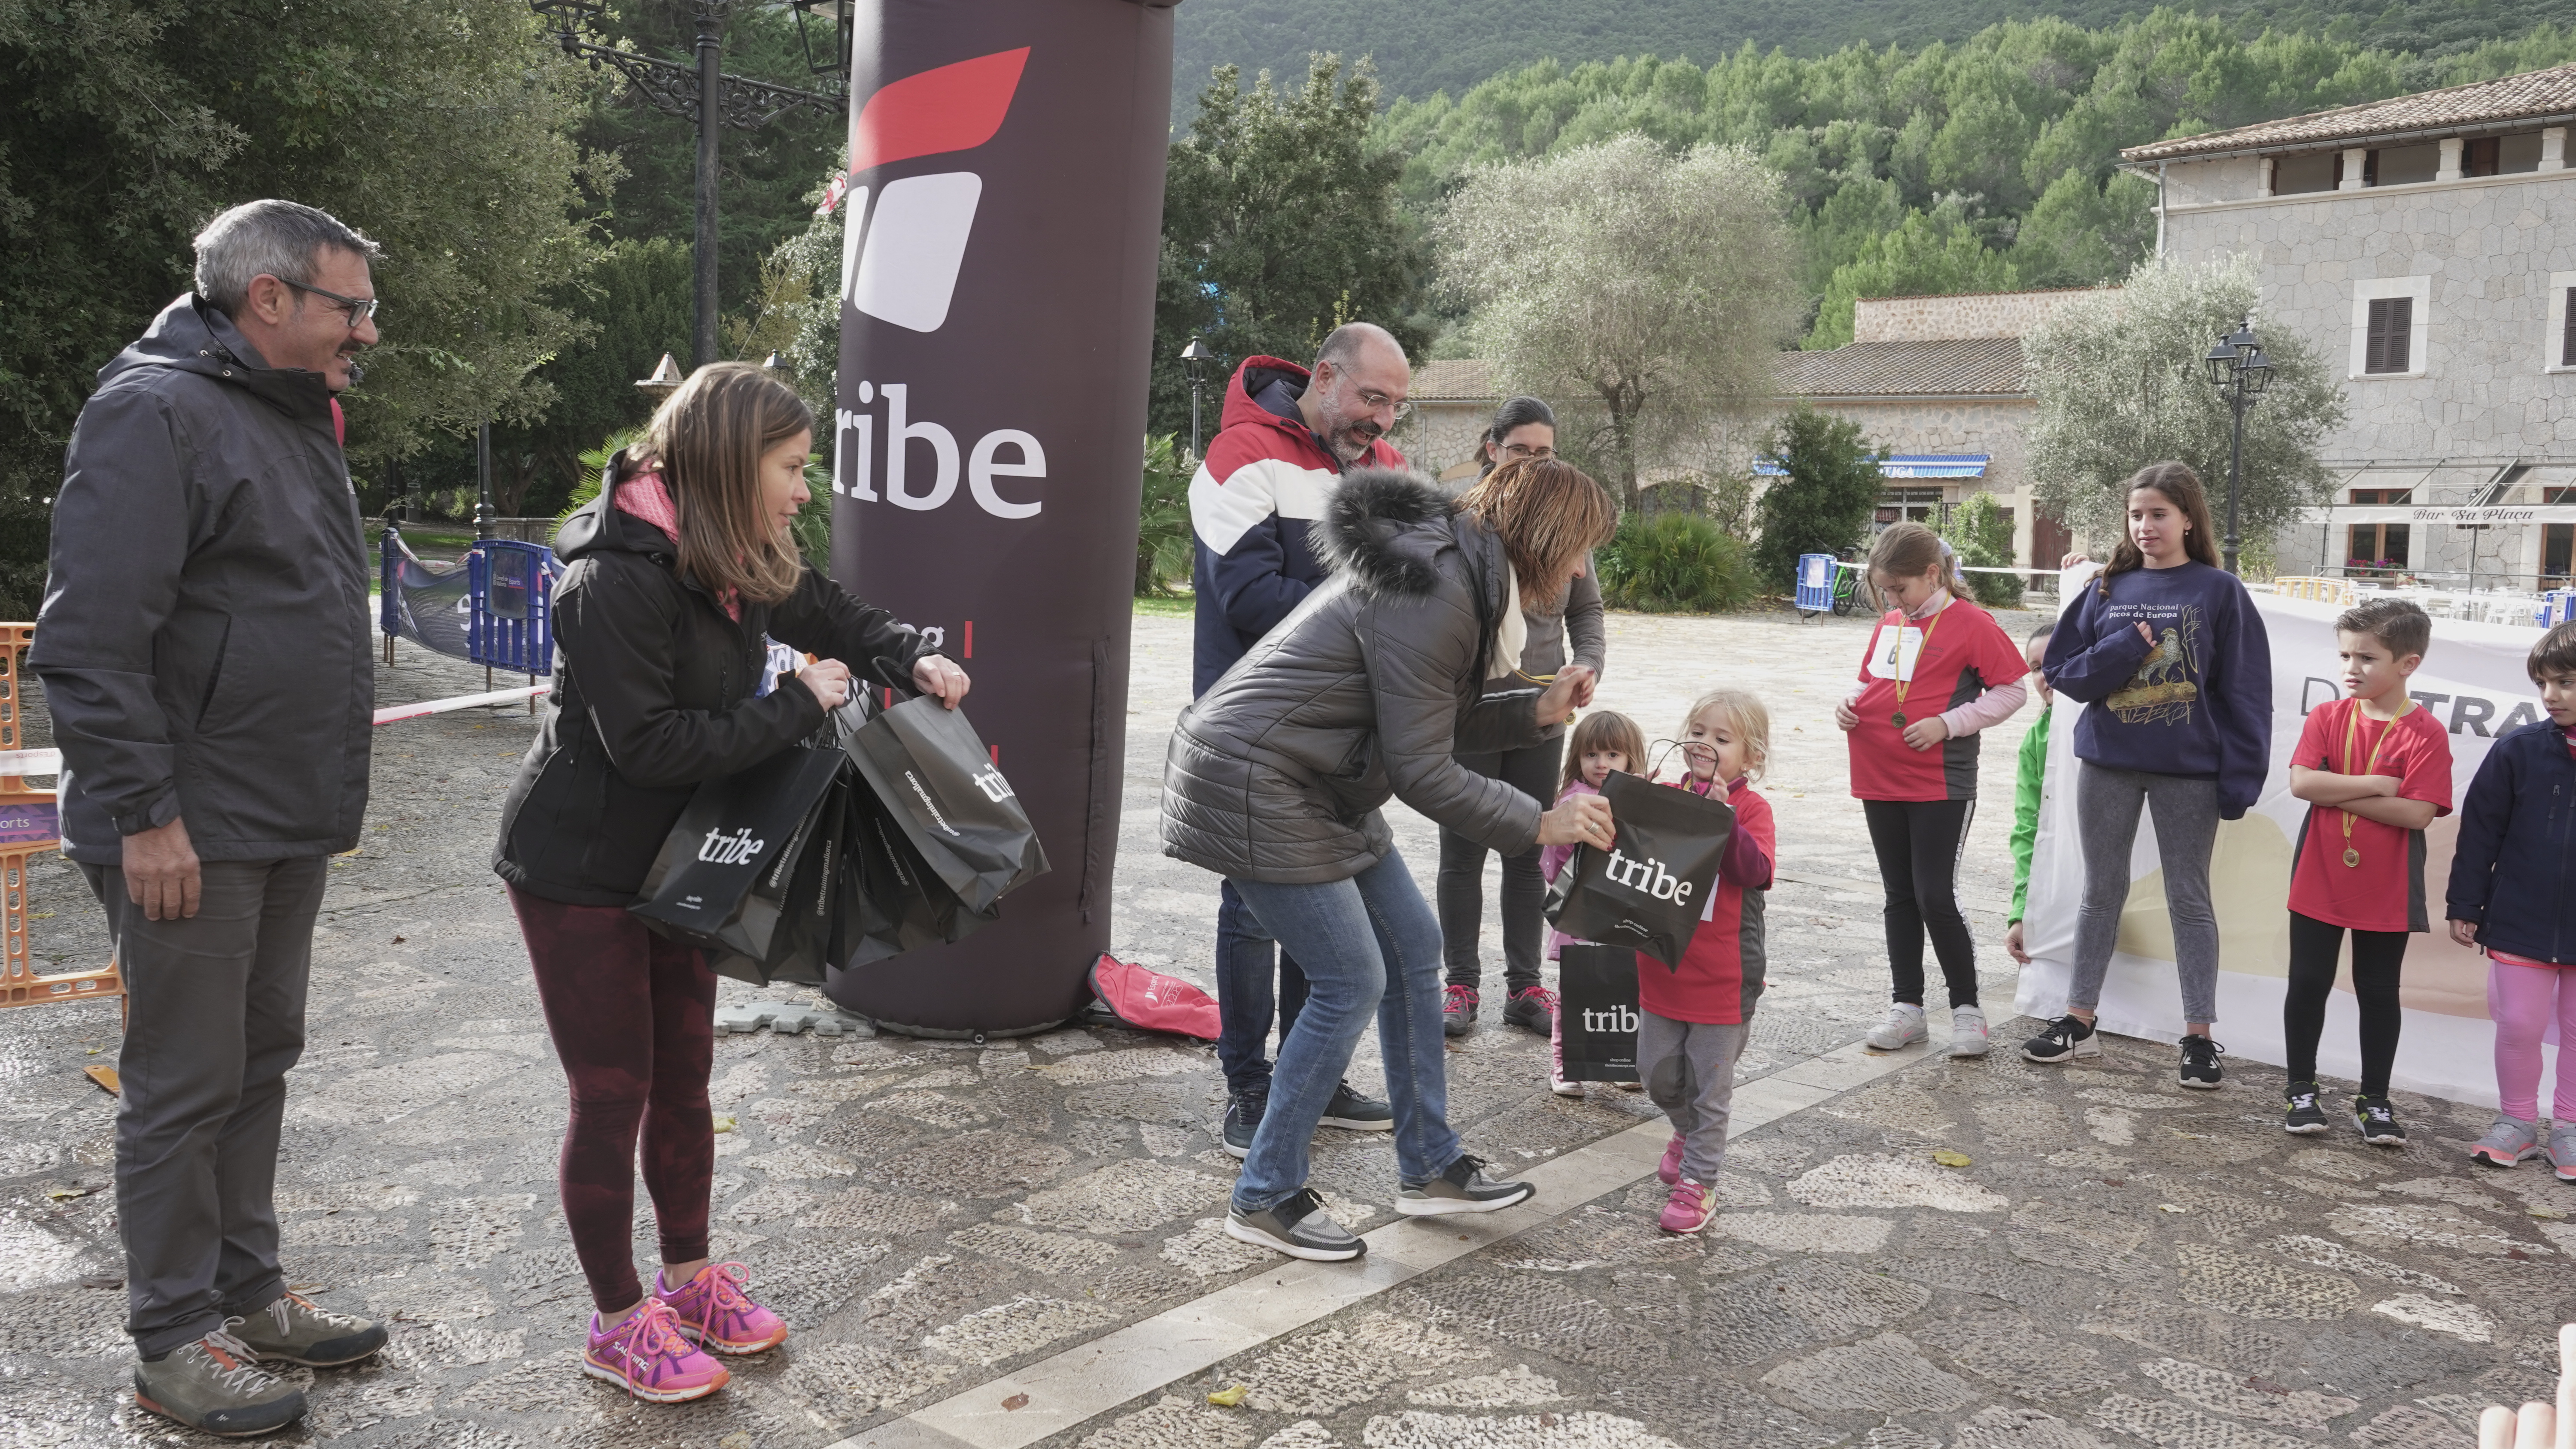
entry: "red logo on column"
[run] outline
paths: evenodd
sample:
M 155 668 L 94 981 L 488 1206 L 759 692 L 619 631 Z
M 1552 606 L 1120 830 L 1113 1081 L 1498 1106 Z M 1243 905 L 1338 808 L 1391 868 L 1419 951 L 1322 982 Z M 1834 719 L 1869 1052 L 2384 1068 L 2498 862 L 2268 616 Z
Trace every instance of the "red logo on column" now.
M 983 186 L 979 174 L 962 170 L 901 178 L 883 185 L 870 214 L 868 186 L 851 187 L 844 247 L 844 296 L 853 306 L 872 317 L 919 332 L 935 332 L 946 319 Z M 973 149 L 991 140 L 1006 117 L 1030 50 L 1023 47 L 938 67 L 888 83 L 869 98 L 853 124 L 849 176 L 917 157 Z

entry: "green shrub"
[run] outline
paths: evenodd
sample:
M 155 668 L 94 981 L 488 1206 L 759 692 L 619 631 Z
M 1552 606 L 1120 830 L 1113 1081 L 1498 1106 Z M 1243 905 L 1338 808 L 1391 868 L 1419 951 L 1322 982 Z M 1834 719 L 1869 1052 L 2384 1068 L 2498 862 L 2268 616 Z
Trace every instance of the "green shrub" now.
M 2012 565 L 2012 522 L 1991 494 L 1979 492 L 1951 512 L 1942 532 L 1952 546 L 1960 564 L 1977 567 L 2004 567 Z M 1970 593 L 1978 603 L 1991 607 L 2019 607 L 2025 583 L 2019 574 L 1971 573 L 1965 576 Z
M 1649 515 L 1632 513 L 1624 517 L 1613 541 L 1598 552 L 1595 560 L 1606 605 L 1647 612 L 1717 613 L 1741 607 L 1754 596 L 1755 587 L 1742 542 L 1708 519 L 1692 514 L 1672 512 Z
M 1194 562 L 1194 544 L 1187 497 L 1193 468 L 1185 450 L 1178 449 L 1175 434 L 1147 437 L 1135 571 L 1135 594 L 1140 597 L 1173 595 L 1176 584 L 1190 578 Z
M 1885 488 L 1879 466 L 1886 453 L 1870 447 L 1855 422 L 1801 407 L 1783 416 L 1762 448 L 1785 469 L 1761 496 L 1757 509 L 1759 535 L 1752 551 L 1752 568 L 1764 592 L 1782 592 L 1793 586 L 1798 557 L 1810 553 L 1838 554 L 1857 545 Z

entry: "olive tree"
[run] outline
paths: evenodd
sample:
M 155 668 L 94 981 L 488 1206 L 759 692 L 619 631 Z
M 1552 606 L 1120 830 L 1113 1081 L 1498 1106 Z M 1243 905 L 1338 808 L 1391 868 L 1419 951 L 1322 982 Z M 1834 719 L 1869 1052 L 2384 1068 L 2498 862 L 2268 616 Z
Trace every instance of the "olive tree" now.
M 1633 133 L 1543 157 L 1485 167 L 1469 174 L 1435 223 L 1440 284 L 1468 313 L 1466 340 L 1490 363 L 1497 388 L 1545 397 L 1558 407 L 1569 450 L 1598 461 L 1628 508 L 1638 505 L 1641 470 L 1776 393 L 1775 354 L 1801 321 L 1794 238 L 1784 219 L 1787 199 L 1778 175 L 1743 147 L 1701 144 L 1677 155 Z

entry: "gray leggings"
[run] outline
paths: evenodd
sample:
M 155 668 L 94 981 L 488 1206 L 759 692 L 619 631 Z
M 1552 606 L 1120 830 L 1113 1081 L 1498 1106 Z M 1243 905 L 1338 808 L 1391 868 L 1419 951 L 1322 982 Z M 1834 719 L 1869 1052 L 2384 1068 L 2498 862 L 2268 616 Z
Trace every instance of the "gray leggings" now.
M 2086 875 L 2068 998 L 2069 1008 L 2089 1011 L 2097 1007 L 2131 886 L 2129 867 L 2142 804 L 2151 810 L 2176 954 L 2184 1021 L 2207 1022 L 2215 1020 L 2219 938 L 2209 893 L 2208 872 L 2218 820 L 2216 781 L 2119 769 L 2081 760 L 2076 804 Z
M 1676 1021 L 1641 1009 L 1636 1058 L 1640 1076 L 1652 1101 L 1664 1110 L 1685 1145 L 1682 1175 L 1704 1185 L 1714 1184 L 1725 1156 L 1735 1070 L 1749 1033 L 1749 1023 L 1711 1024 Z

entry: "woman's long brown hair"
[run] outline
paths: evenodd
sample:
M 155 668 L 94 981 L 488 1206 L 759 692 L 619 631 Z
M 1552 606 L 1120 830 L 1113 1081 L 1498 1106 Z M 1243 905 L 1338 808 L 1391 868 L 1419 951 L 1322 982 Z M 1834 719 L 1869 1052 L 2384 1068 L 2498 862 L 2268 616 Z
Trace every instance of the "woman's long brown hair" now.
M 2121 489 L 2124 520 L 2127 497 L 2142 488 L 2158 492 L 2184 513 L 2188 526 L 2183 543 L 2188 557 L 2211 567 L 2222 566 L 2204 486 L 2193 470 L 2181 462 L 2168 461 L 2147 465 L 2128 478 Z M 2144 567 L 2144 557 L 2123 523 L 2120 539 L 2096 587 L 2107 598 L 2109 582 L 2115 575 Z
M 1557 459 L 1525 459 L 1506 463 L 1486 475 L 1458 499 L 1458 506 L 1500 535 L 1518 582 L 1525 611 L 1545 614 L 1556 610 L 1585 553 L 1609 541 L 1617 529 L 1617 505 L 1597 482 L 1572 465 Z
M 649 424 L 638 450 L 661 471 L 679 519 L 678 564 L 680 573 L 720 598 L 730 593 L 761 604 L 776 604 L 795 591 L 805 565 L 792 540 L 773 523 L 764 502 L 758 464 L 764 452 L 814 427 L 811 412 L 792 388 L 761 367 L 742 362 L 719 362 L 698 369 L 661 404 Z

